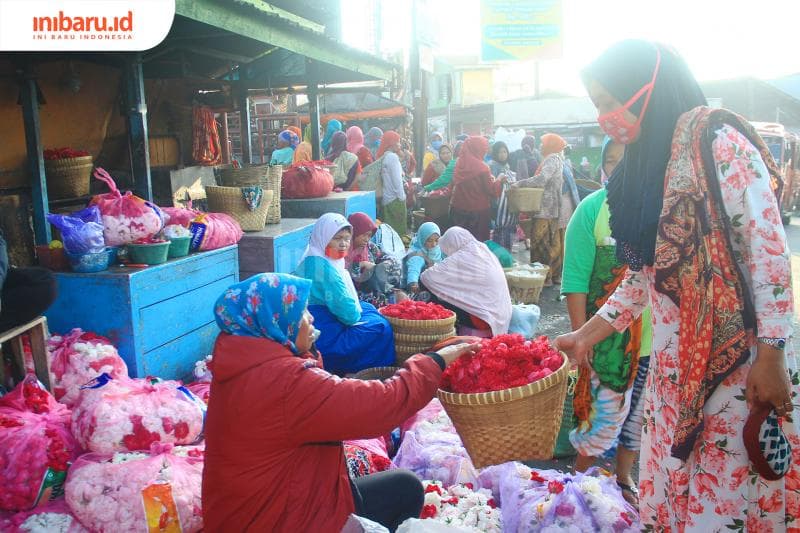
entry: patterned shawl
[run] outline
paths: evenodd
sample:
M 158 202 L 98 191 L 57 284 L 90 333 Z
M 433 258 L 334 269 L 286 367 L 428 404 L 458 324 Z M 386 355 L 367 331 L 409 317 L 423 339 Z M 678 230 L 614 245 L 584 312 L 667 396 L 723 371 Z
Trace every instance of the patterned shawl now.
M 679 341 L 678 351 L 681 398 L 671 455 L 683 460 L 687 459 L 703 429 L 703 407 L 718 385 L 748 359 L 756 335 L 753 302 L 735 259 L 731 242 L 732 224 L 726 215 L 711 147 L 716 131 L 725 123 L 742 132 L 758 150 L 771 176 L 774 191 L 779 191 L 781 180 L 778 169 L 766 145 L 747 121 L 730 111 L 701 106 L 683 114 L 678 121 L 673 138 L 671 158 L 666 170 L 663 207 L 658 228 L 654 262 L 656 290 L 670 298 L 680 310 Z

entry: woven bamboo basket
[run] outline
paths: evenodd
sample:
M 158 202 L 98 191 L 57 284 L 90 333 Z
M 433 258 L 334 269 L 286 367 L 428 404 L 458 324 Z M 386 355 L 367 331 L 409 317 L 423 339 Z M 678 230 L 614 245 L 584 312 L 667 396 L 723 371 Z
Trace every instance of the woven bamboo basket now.
M 447 216 L 449 214 L 450 204 L 450 196 L 430 196 L 422 198 L 422 206 L 427 217 L 435 219 Z
M 510 189 L 509 200 L 509 205 L 510 211 L 527 213 L 532 212 L 537 212 L 541 209 L 541 205 L 544 189 L 538 188 L 528 188 L 521 187 Z
M 403 365 L 407 359 L 417 354 L 430 352 L 433 344 L 411 344 L 407 345 L 395 345 L 396 352 L 395 365 L 399 367 Z
M 281 222 L 281 192 L 283 168 L 281 165 L 276 165 L 272 166 L 269 166 L 265 188 L 274 192 L 269 212 L 266 219 L 267 224 L 276 224 Z
M 219 169 L 218 173 L 219 181 L 221 186 L 230 187 L 255 186 L 259 186 L 266 187 L 267 177 L 269 167 L 265 165 L 259 165 L 242 168 Z
M 476 468 L 513 461 L 548 460 L 552 458 L 555 444 L 561 423 L 567 386 L 568 366 L 565 356 L 564 363 L 556 372 L 536 382 L 520 387 L 485 393 L 468 394 L 452 393 L 439 389 L 437 396 L 455 427 Z
M 351 376 L 355 379 L 368 380 L 380 380 L 382 381 L 391 378 L 399 369 L 399 367 L 391 366 L 389 367 L 375 367 L 362 370 Z
M 233 218 L 239 223 L 243 231 L 260 231 L 264 229 L 271 205 L 273 190 L 263 190 L 263 196 L 259 207 L 255 210 L 251 210 L 242 195 L 241 187 L 229 187 L 207 186 L 206 191 L 209 211 L 229 214 Z
M 455 329 L 453 329 L 443 334 L 433 334 L 423 333 L 419 334 L 413 333 L 402 333 L 394 332 L 395 344 L 422 344 L 427 343 L 431 346 L 441 341 L 456 335 Z
M 91 155 L 73 158 L 54 160 L 45 160 L 45 173 L 47 182 L 48 196 L 52 200 L 83 197 L 90 195 L 90 184 L 93 162 Z
M 456 318 L 454 313 L 450 318 L 435 320 L 412 320 L 395 318 L 384 315 L 391 325 L 394 333 L 421 335 L 444 335 L 450 332 L 454 329 Z
M 512 300 L 516 303 L 527 304 L 537 304 L 546 278 L 546 272 L 542 275 L 534 277 L 532 276 L 519 276 L 515 275 L 511 272 L 506 272 L 506 278 Z

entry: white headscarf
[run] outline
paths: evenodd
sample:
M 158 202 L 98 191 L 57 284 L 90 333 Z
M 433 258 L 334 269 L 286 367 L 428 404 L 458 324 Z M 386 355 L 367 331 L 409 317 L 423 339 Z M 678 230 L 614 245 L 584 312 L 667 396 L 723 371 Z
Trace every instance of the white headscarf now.
M 425 287 L 440 299 L 453 305 L 483 320 L 491 327 L 493 335 L 507 334 L 512 314 L 512 304 L 503 269 L 495 255 L 490 251 L 486 245 L 476 240 L 469 231 L 460 227 L 451 227 L 442 236 L 439 242 L 442 251 L 447 257 L 442 261 L 426 269 L 421 276 L 421 280 Z
M 330 262 L 339 273 L 350 295 L 356 302 L 360 310 L 361 308 L 357 292 L 349 274 L 346 269 L 345 258 L 335 260 L 330 258 L 326 255 L 325 251 L 330 241 L 340 230 L 348 228 L 352 230 L 352 227 L 348 220 L 342 215 L 337 213 L 327 213 L 319 217 L 314 226 L 312 232 L 309 242 L 301 261 L 308 257 L 313 256 L 321 257 Z

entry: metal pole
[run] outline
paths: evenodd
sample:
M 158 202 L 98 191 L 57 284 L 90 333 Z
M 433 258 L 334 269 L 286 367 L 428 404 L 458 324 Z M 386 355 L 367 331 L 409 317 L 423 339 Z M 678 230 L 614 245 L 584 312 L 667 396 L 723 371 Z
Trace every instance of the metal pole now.
M 424 76 L 420 67 L 419 44 L 417 24 L 418 18 L 418 5 L 417 0 L 412 0 L 412 41 L 410 61 L 410 74 L 413 96 L 413 108 L 414 156 L 418 163 L 416 172 L 419 177 L 422 171 L 427 133 L 427 123 L 426 102 L 424 96 Z
M 143 83 L 142 60 L 140 52 L 128 56 L 125 66 L 125 79 L 126 101 L 129 150 L 134 189 L 139 196 L 149 201 L 153 201 L 149 156 L 149 146 L 147 122 L 147 109 Z
M 307 67 L 307 71 L 309 76 L 307 94 L 309 105 L 309 113 L 311 134 L 312 156 L 312 160 L 319 160 L 323 158 L 325 154 L 321 154 L 320 137 L 319 90 L 316 77 L 316 70 L 312 62 L 308 60 Z
M 242 163 L 243 167 L 249 167 L 252 163 L 252 155 L 251 120 L 248 91 L 245 87 L 240 87 L 239 111 L 240 113 L 240 130 L 242 153 Z
M 231 148 L 229 136 L 228 121 L 228 116 L 227 112 L 223 112 L 220 116 L 222 129 L 221 135 L 222 163 L 225 164 L 230 164 L 231 160 Z
M 46 219 L 46 215 L 49 210 L 46 180 L 40 130 L 39 105 L 36 80 L 32 68 L 29 64 L 25 69 L 22 84 L 21 99 L 27 154 L 28 169 L 30 175 L 32 191 L 31 190 L 34 215 L 34 235 L 36 244 L 43 245 L 48 244 L 51 239 L 51 233 L 50 226 Z

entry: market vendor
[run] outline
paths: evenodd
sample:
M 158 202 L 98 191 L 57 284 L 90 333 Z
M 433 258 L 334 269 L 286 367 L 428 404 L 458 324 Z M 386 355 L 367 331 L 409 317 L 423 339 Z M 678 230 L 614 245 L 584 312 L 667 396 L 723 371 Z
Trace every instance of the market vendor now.
M 442 261 L 426 269 L 420 276 L 422 283 L 435 298 L 440 303 L 454 310 L 458 316 L 459 324 L 473 328 L 486 330 L 487 336 L 507 333 L 512 313 L 512 304 L 504 272 L 498 260 L 485 244 L 477 241 L 467 229 L 455 226 L 449 229 L 442 235 L 439 244 L 445 257 Z
M 41 268 L 18 268 L 9 266 L 6 241 L 0 232 L 0 332 L 6 331 L 32 320 L 44 312 L 55 300 L 57 293 L 56 283 L 51 271 Z
M 357 289 L 359 300 L 369 302 L 377 308 L 392 302 L 399 296 L 405 300 L 405 295 L 400 289 L 402 278 L 402 264 L 397 258 L 382 251 L 378 245 L 371 240 L 379 228 L 368 214 L 361 212 L 356 212 L 348 217 L 353 233 L 351 247 L 346 258 L 346 266 Z
M 352 238 L 352 226 L 344 216 L 334 213 L 328 213 L 321 216 L 315 224 L 304 256 L 294 275 L 313 281 L 309 304 L 309 310 L 322 334 L 317 344 L 323 355 L 325 369 L 336 374 L 352 373 L 367 368 L 393 365 L 395 358 L 393 331 L 389 323 L 372 304 L 359 301 L 358 294 L 346 266 L 345 258 L 349 251 Z
M 427 268 L 443 260 L 443 255 L 439 243 L 441 231 L 436 223 L 430 222 L 426 222 L 420 226 L 410 245 L 409 250 L 404 259 L 404 270 L 406 287 L 411 294 L 418 294 L 420 291 L 419 281 L 421 273 Z
M 299 138 L 293 131 L 285 130 L 278 135 L 277 145 L 277 149 L 273 151 L 270 161 L 270 165 L 278 165 L 289 166 L 293 164 L 294 157 L 296 148 L 300 142 Z
M 351 482 L 347 473 L 342 440 L 372 437 L 387 433 L 425 406 L 436 393 L 443 369 L 462 354 L 476 349 L 475 345 L 463 344 L 445 348 L 434 354 L 412 356 L 394 378 L 385 382 L 340 379 L 321 369 L 313 347 L 313 317 L 305 310 L 314 292 L 314 282 L 284 274 L 260 274 L 230 287 L 217 301 L 214 312 L 221 332 L 215 344 L 212 395 L 206 422 L 206 444 L 202 494 L 205 531 L 215 533 L 225 531 L 340 531 L 351 512 L 378 522 L 393 530 L 406 519 L 420 515 L 424 497 L 421 482 L 409 471 L 395 470 L 363 477 Z

